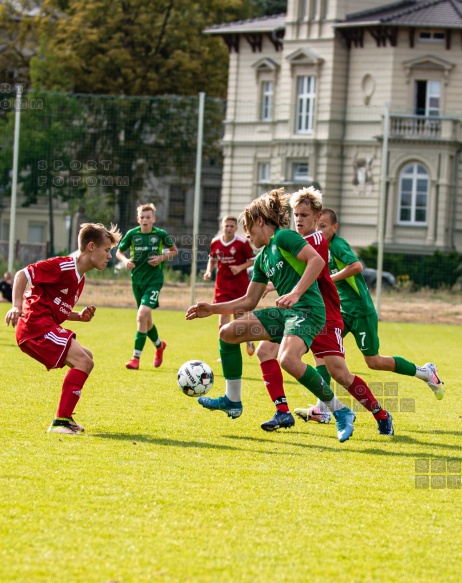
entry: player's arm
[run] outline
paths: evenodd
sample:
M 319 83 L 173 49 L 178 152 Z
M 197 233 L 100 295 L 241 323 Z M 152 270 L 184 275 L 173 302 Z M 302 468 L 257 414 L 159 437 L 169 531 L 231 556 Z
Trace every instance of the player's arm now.
M 217 314 L 234 314 L 251 311 L 256 307 L 264 292 L 267 284 L 255 282 L 250 282 L 246 295 L 231 301 L 216 304 L 212 304 L 205 302 L 199 302 L 188 309 L 186 313 L 186 319 L 191 320 L 197 318 L 202 318 Z
M 254 259 L 250 259 L 246 261 L 246 262 L 239 265 L 234 266 L 230 266 L 230 269 L 234 276 L 235 275 L 236 275 L 242 271 L 254 265 Z
M 269 282 L 267 285 L 262 297 L 263 298 L 265 298 L 268 293 L 275 291 L 275 288 L 272 282 Z
M 311 245 L 307 244 L 301 249 L 296 258 L 306 263 L 305 271 L 297 284 L 290 293 L 281 296 L 276 300 L 276 304 L 279 308 L 286 309 L 290 308 L 299 301 L 301 296 L 316 280 L 325 265 L 325 262 L 319 254 Z
M 28 280 L 24 271 L 25 270 L 21 270 L 16 273 L 13 284 L 12 301 L 12 308 L 7 313 L 5 317 L 5 322 L 7 326 L 11 323 L 13 327 L 15 327 L 19 319 L 23 314 L 22 307 L 24 293 L 28 283 Z
M 171 245 L 173 246 L 167 247 L 168 251 L 164 253 L 150 257 L 147 263 L 152 266 L 155 267 L 159 265 L 164 261 L 168 261 L 174 258 L 178 254 L 178 250 L 175 244 Z
M 346 279 L 355 275 L 362 272 L 363 267 L 360 261 L 356 261 L 346 266 L 339 271 L 335 273 L 331 274 L 331 279 L 336 282 Z
M 214 270 L 218 263 L 218 260 L 214 257 L 209 256 L 206 271 L 204 274 L 203 279 L 206 281 L 210 281 L 212 274 L 213 270 Z
M 91 305 L 86 307 L 81 311 L 73 311 L 68 315 L 67 320 L 74 321 L 88 322 L 91 321 L 95 313 L 96 309 L 95 305 Z
M 131 259 L 126 256 L 124 251 L 122 251 L 119 247 L 116 252 L 116 256 L 119 261 L 123 263 L 126 268 L 130 270 L 134 269 L 135 265 L 135 264 Z

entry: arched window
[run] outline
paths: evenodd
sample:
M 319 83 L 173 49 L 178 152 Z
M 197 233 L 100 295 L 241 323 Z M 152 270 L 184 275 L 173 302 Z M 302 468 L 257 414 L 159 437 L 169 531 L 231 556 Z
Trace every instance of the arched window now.
M 427 214 L 429 190 L 429 176 L 427 170 L 422 164 L 417 163 L 413 163 L 406 166 L 402 171 L 400 176 L 399 189 L 400 198 L 398 223 L 403 224 L 424 226 L 427 222 Z

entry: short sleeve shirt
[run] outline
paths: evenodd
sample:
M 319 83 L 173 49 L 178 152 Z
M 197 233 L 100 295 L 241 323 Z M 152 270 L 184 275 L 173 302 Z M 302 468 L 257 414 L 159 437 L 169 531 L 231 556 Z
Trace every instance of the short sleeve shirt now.
M 252 281 L 265 284 L 271 281 L 280 296 L 291 292 L 300 280 L 306 268 L 306 263 L 296 258 L 307 242 L 297 233 L 288 229 L 277 229 L 269 242 L 256 257 Z M 324 312 L 324 304 L 316 280 L 302 295 L 297 303 L 292 308 L 296 310 L 319 306 Z
M 376 313 L 374 304 L 371 297 L 366 283 L 362 274 L 360 273 L 335 283 L 341 300 L 341 312 L 355 317 L 364 317 Z M 334 234 L 329 246 L 329 270 L 332 275 L 342 270 L 346 266 L 358 261 L 358 259 L 346 240 Z
M 209 257 L 218 261 L 217 269 L 216 286 L 217 290 L 224 292 L 228 291 L 234 287 L 241 289 L 246 289 L 249 283 L 248 275 L 246 270 L 241 271 L 238 275 L 234 275 L 231 270 L 230 267 L 240 265 L 254 258 L 255 254 L 251 246 L 247 240 L 236 235 L 230 242 L 225 242 L 221 237 L 217 237 L 212 240 Z
M 163 262 L 156 266 L 152 266 L 148 264 L 148 260 L 153 256 L 162 255 L 164 248 L 171 248 L 174 244 L 174 240 L 165 230 L 154 227 L 150 233 L 142 233 L 140 225 L 128 231 L 119 243 L 119 250 L 123 252 L 130 249 L 130 260 L 135 263 L 135 267 L 131 272 L 132 284 L 146 286 L 153 284 L 163 284 Z
M 320 230 L 315 232 L 304 237 L 304 238 L 319 254 L 325 261 L 325 265 L 317 279 L 320 292 L 325 304 L 326 312 L 326 323 L 335 327 L 343 327 L 343 322 L 340 309 L 340 298 L 336 286 L 331 278 L 329 270 L 329 244 Z
M 45 333 L 52 323 L 61 325 L 73 310 L 82 292 L 86 278 L 78 274 L 75 257 L 56 257 L 27 266 L 24 271 L 30 287 L 24 298 L 22 307 L 24 316 L 19 319 L 18 330 L 20 334 L 19 342 L 38 337 Z

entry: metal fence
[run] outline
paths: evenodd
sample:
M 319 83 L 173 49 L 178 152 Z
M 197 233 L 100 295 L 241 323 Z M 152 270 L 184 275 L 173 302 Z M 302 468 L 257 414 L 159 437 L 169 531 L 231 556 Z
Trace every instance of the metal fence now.
M 15 112 L 20 108 L 21 112 L 18 158 L 18 205 L 46 205 L 48 209 L 48 231 L 45 235 L 52 254 L 62 247 L 55 245 L 56 209 L 67 205 L 67 210 L 61 212 L 61 222 L 66 214 L 71 216 L 71 247 L 75 249 L 77 225 L 73 225 L 72 217 L 104 222 L 115 221 L 125 231 L 136 224 L 136 206 L 142 202 L 153 202 L 157 208 L 158 223 L 178 239 L 180 246 L 191 247 L 199 97 L 178 97 L 138 98 L 85 95 L 69 95 L 45 92 L 30 92 L 17 101 L 14 92 L 5 92 L 0 96 L 0 213 L 6 218 L 11 193 Z M 221 141 L 225 108 L 225 101 L 206 98 L 203 130 L 202 201 L 200 231 L 208 241 L 218 231 L 222 166 Z

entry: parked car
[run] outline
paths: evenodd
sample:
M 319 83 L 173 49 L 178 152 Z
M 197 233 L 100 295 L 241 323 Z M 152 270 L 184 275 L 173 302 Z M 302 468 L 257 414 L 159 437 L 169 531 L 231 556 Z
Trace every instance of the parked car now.
M 363 269 L 362 274 L 364 278 L 369 289 L 375 289 L 377 281 L 377 270 L 373 268 L 366 267 L 362 261 Z M 386 271 L 382 271 L 382 290 L 396 290 L 396 279 L 394 275 Z
M 165 266 L 174 270 L 179 271 L 184 275 L 188 275 L 191 273 L 192 257 L 192 249 L 183 248 L 179 248 L 177 256 L 165 263 Z M 208 250 L 198 250 L 197 253 L 196 266 L 197 272 L 206 271 L 209 254 Z

